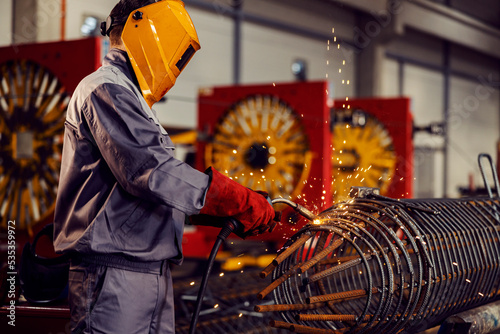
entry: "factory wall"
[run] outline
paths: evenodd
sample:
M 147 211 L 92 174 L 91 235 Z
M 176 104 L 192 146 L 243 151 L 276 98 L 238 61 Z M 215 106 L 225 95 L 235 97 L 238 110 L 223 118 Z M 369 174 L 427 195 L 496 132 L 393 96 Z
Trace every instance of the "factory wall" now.
M 210 14 L 192 7 L 189 12 L 195 24 L 201 45 L 200 51 L 194 56 L 177 81 L 175 85 L 167 95 L 167 101 L 158 103 L 154 107 L 162 123 L 172 127 L 191 128 L 196 128 L 197 122 L 197 97 L 199 89 L 216 85 L 228 85 L 232 83 L 232 21 L 225 16 Z
M 2 1 L 0 4 L 0 13 L 4 13 L 0 22 L 0 31 L 3 31 L 0 35 L 0 46 L 7 45 L 11 43 L 12 20 L 12 1 Z
M 66 30 L 65 35 L 66 39 L 75 39 L 83 37 L 80 30 L 85 18 L 89 16 L 100 18 L 100 22 L 105 19 L 117 1 L 113 0 L 66 0 L 66 15 L 67 17 L 65 26 Z M 50 36 L 46 37 L 50 39 Z
M 403 36 L 393 38 L 386 45 L 386 56 L 383 63 L 383 75 L 382 96 L 402 95 L 411 97 L 415 125 L 421 127 L 433 124 L 443 124 L 449 133 L 431 134 L 424 132 L 416 132 L 414 137 L 415 153 L 414 157 L 415 179 L 415 197 L 456 197 L 460 195 L 459 188 L 468 188 L 469 174 L 476 187 L 483 186 L 476 156 L 480 153 L 488 153 L 496 160 L 500 121 L 499 112 L 500 103 L 498 84 L 499 71 L 498 60 L 482 53 L 457 45 L 448 46 L 443 40 L 409 28 Z

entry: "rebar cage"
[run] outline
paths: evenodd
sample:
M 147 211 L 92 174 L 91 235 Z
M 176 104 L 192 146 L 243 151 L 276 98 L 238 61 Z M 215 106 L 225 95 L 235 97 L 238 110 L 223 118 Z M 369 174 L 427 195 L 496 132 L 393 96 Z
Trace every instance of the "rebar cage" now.
M 307 225 L 287 241 L 272 264 L 260 274 L 263 278 L 272 272 L 273 282 L 258 295 L 260 299 L 272 292 L 275 305 L 257 305 L 256 310 L 260 312 L 279 312 L 283 321 L 273 320 L 272 326 L 305 333 L 381 333 L 418 332 L 436 325 L 450 315 L 499 299 L 499 211 L 500 198 L 413 200 L 395 200 L 371 194 L 368 198 L 357 198 L 348 202 L 339 203 L 322 212 L 314 222 Z

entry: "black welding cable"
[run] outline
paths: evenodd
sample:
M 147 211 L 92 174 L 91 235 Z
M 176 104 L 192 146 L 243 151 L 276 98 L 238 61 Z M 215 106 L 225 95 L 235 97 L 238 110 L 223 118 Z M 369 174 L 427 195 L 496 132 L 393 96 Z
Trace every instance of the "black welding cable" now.
M 221 245 L 230 234 L 237 229 L 241 227 L 241 223 L 236 220 L 232 218 L 229 218 L 225 225 L 221 230 L 217 237 L 208 259 L 207 266 L 206 270 L 203 276 L 200 288 L 198 292 L 197 303 L 196 301 L 195 309 L 192 316 L 190 325 L 189 334 L 194 334 L 196 329 L 197 324 L 200 311 L 208 281 L 209 276 L 215 260 L 215 258 Z

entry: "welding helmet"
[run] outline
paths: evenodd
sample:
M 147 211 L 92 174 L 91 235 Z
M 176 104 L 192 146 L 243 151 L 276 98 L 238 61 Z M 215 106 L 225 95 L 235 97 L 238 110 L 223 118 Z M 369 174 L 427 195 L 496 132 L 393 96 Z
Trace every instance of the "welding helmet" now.
M 130 14 L 124 26 L 121 38 L 130 59 L 144 97 L 150 107 L 164 96 L 170 88 L 174 86 L 176 80 L 196 51 L 200 50 L 200 45 L 196 31 L 191 19 L 184 6 L 183 2 L 179 0 L 161 0 L 134 10 Z

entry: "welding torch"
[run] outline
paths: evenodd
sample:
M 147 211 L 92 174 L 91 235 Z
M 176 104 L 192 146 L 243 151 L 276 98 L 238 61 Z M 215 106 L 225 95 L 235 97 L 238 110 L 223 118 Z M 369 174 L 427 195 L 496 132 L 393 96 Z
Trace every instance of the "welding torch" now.
M 270 201 L 272 205 L 281 203 L 289 205 L 292 208 L 298 213 L 307 219 L 311 221 L 318 219 L 318 216 L 306 208 L 290 200 L 282 198 L 277 198 Z
M 197 300 L 190 325 L 189 334 L 194 334 L 196 329 L 200 311 L 211 270 L 215 261 L 215 258 L 221 245 L 231 233 L 241 231 L 243 230 L 243 225 L 234 218 L 230 217 L 226 219 L 224 226 L 219 233 L 209 256 L 206 269 L 203 276 L 200 288 L 198 292 Z M 277 198 L 272 200 L 268 197 L 268 202 L 272 205 L 281 203 L 286 204 L 293 208 L 297 212 L 310 221 L 314 221 L 318 217 L 314 213 L 302 206 L 289 200 L 281 198 Z

